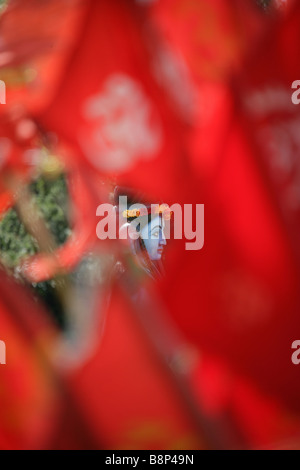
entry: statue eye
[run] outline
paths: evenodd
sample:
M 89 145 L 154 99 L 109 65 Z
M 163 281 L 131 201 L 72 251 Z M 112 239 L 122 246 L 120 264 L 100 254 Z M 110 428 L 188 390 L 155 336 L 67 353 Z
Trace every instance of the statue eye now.
M 159 236 L 159 230 L 158 232 L 157 230 L 153 232 L 152 235 L 153 237 L 158 238 Z

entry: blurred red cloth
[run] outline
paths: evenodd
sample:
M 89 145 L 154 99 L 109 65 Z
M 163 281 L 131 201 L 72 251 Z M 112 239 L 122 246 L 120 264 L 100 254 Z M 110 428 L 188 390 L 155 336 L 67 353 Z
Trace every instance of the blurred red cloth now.
M 58 93 L 47 111 L 38 117 L 44 127 L 56 133 L 75 148 L 81 165 L 90 168 L 90 185 L 95 179 L 97 174 L 114 178 L 117 183 L 129 185 L 141 189 L 147 194 L 155 192 L 160 200 L 169 197 L 175 193 L 179 184 L 187 184 L 188 167 L 182 138 L 183 124 L 179 116 L 175 117 L 166 92 L 161 86 L 156 76 L 158 72 L 156 37 L 143 10 L 132 0 L 125 3 L 117 0 L 115 3 L 91 1 L 82 34 L 78 39 L 77 50 L 67 68 Z
M 201 78 L 198 83 L 199 92 L 208 90 L 214 113 L 211 120 L 203 119 L 205 132 L 200 131 L 197 141 L 204 140 L 193 147 L 193 159 L 201 180 L 205 206 L 205 247 L 201 252 L 187 253 L 182 243 L 180 254 L 173 251 L 169 262 L 168 277 L 161 289 L 169 310 L 187 336 L 208 353 L 219 356 L 239 374 L 252 380 L 259 388 L 262 394 L 270 394 L 291 410 L 299 412 L 299 386 L 298 371 L 291 361 L 291 345 L 299 329 L 299 276 L 298 245 L 291 244 L 291 234 L 297 237 L 299 220 L 294 211 L 287 222 L 287 210 L 284 216 L 280 215 L 278 202 L 284 198 L 286 189 L 278 185 L 273 190 L 262 153 L 269 153 L 270 166 L 275 163 L 270 150 L 278 153 L 276 127 L 272 136 L 259 134 L 261 122 L 252 123 L 253 119 L 238 102 L 252 106 L 253 113 L 258 110 L 252 102 L 254 92 L 262 92 L 275 85 L 284 88 L 284 96 L 273 95 L 265 106 L 285 106 L 288 112 L 273 110 L 273 116 L 265 116 L 265 125 L 279 122 L 284 130 L 292 118 L 294 123 L 298 122 L 298 108 L 291 105 L 291 84 L 299 74 L 297 60 L 299 41 L 299 14 L 297 6 L 287 17 L 272 16 L 265 20 L 265 31 L 254 27 L 247 38 L 248 51 L 246 56 L 252 58 L 245 61 L 242 55 L 237 57 L 239 66 L 232 74 L 232 61 L 228 59 L 222 63 L 226 74 L 208 78 L 203 67 L 197 71 Z M 296 134 L 284 133 L 284 141 L 295 164 L 292 174 L 296 177 L 299 154 Z M 280 156 L 282 165 L 290 165 L 286 146 Z M 226 41 L 233 32 L 231 28 L 229 33 L 224 32 L 224 40 L 217 45 L 226 47 Z M 183 52 L 188 59 L 194 44 L 185 48 L 181 42 Z M 223 394 L 216 380 L 216 397 Z M 237 39 L 239 43 L 247 30 L 246 26 Z M 297 202 L 297 195 L 291 195 L 291 202 Z M 238 23 L 247 25 L 247 16 Z M 191 200 L 197 202 L 197 192 Z M 177 21 L 182 20 L 177 11 Z M 215 10 L 216 18 L 221 9 Z M 204 77 L 203 91 L 201 71 Z M 294 223 L 291 233 L 290 221 Z M 258 26 L 263 21 L 258 17 Z M 196 77 L 195 67 L 191 67 Z
M 298 369 L 291 363 L 291 346 L 299 329 L 299 251 L 297 241 L 299 222 L 297 201 L 299 148 L 297 134 L 298 108 L 292 107 L 288 91 L 292 82 L 298 78 L 299 6 L 283 17 L 276 15 L 264 16 L 253 2 L 197 1 L 161 1 L 151 10 L 138 7 L 134 1 L 93 1 L 85 2 L 86 11 L 80 10 L 80 27 L 71 27 L 68 54 L 56 52 L 57 59 L 50 76 L 46 65 L 38 75 L 51 88 L 46 100 L 44 92 L 36 103 L 28 94 L 28 113 L 41 129 L 56 134 L 59 142 L 71 148 L 74 161 L 65 159 L 71 170 L 79 174 L 86 191 L 85 205 L 75 198 L 75 206 L 80 209 L 77 223 L 84 220 L 88 227 L 87 240 L 76 254 L 76 243 L 66 253 L 77 260 L 89 244 L 101 178 L 143 190 L 149 199 L 183 203 L 205 203 L 205 248 L 198 252 L 185 251 L 185 240 L 172 242 L 166 261 L 166 277 L 156 290 L 156 295 L 187 338 L 209 357 L 213 355 L 222 359 L 219 368 L 211 364 L 204 376 L 214 392 L 216 410 L 219 402 L 230 403 L 226 411 L 255 446 L 280 438 L 280 433 L 271 434 L 269 423 L 259 434 L 260 420 L 254 423 L 252 409 L 264 410 L 273 423 L 281 413 L 300 413 Z M 95 371 L 108 373 L 116 353 L 113 342 L 108 344 L 100 367 L 100 355 L 74 378 L 73 391 L 96 433 L 101 432 L 96 420 L 102 416 L 106 426 L 112 426 L 94 389 Z M 229 368 L 236 377 L 228 402 L 220 380 Z M 134 391 L 129 386 L 118 411 L 124 413 Z M 186 66 L 192 83 L 173 80 Z M 182 93 L 185 97 L 183 108 L 189 110 L 189 103 L 197 106 L 194 113 L 182 113 Z M 265 106 L 279 106 L 259 116 L 261 99 Z M 110 428 L 107 445 L 116 445 L 114 429 Z M 131 372 L 133 378 L 144 366 L 138 362 Z M 120 369 L 113 386 L 118 388 L 122 375 Z M 122 315 L 123 305 L 116 304 L 115 315 Z M 268 408 L 267 396 L 271 396 L 277 404 Z M 102 393 L 108 398 L 114 388 L 107 387 Z M 273 95 L 256 95 L 273 87 Z M 274 86 L 284 90 L 284 94 L 274 94 Z M 121 334 L 116 324 L 113 329 L 118 339 Z M 161 39 L 152 21 L 161 29 Z M 183 67 L 175 68 L 176 57 Z M 212 398 L 207 412 L 213 412 Z M 135 341 L 139 344 L 142 338 L 137 334 Z M 99 407 L 98 413 L 93 414 L 93 407 Z M 87 375 L 88 381 L 79 380 Z
M 0 276 L 1 280 L 0 287 L 1 292 L 0 309 L 1 339 L 6 345 L 6 365 L 0 365 L 0 449 L 13 449 L 44 448 L 47 444 L 57 423 L 59 398 L 58 390 L 44 355 L 46 345 L 51 343 L 53 332 L 51 323 L 44 317 L 45 313 L 24 289 L 6 277 L 2 270 Z
M 208 431 L 198 423 L 181 391 L 171 370 L 164 362 L 163 358 L 158 354 L 136 315 L 132 301 L 118 289 L 114 289 L 108 309 L 104 335 L 101 343 L 95 344 L 95 349 L 91 358 L 69 374 L 69 383 L 73 398 L 93 433 L 106 449 L 203 449 L 213 445 L 208 438 Z M 170 332 L 166 331 L 165 342 Z

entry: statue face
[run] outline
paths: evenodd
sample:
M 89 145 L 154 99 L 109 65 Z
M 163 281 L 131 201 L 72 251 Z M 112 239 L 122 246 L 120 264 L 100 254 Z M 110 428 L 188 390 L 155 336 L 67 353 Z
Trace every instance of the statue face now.
M 143 228 L 141 232 L 141 236 L 145 244 L 150 259 L 156 261 L 161 259 L 164 248 L 166 244 L 166 239 L 164 233 L 164 220 L 160 216 L 156 216 L 158 217 L 153 218 L 150 223 Z

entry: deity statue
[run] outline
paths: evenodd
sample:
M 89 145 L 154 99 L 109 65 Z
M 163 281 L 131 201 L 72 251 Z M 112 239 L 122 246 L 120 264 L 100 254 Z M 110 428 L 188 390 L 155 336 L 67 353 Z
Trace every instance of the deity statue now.
M 163 273 L 163 268 L 162 259 L 165 247 L 167 243 L 165 233 L 166 214 L 163 209 L 163 205 L 159 204 L 155 205 L 157 210 L 153 209 L 154 205 L 143 203 L 143 197 L 138 195 L 133 195 L 131 191 L 116 187 L 114 197 L 117 210 L 121 217 L 122 224 L 119 232 L 130 231 L 129 240 L 131 251 L 137 263 L 151 278 L 156 279 L 161 277 Z M 126 196 L 126 204 L 119 203 Z

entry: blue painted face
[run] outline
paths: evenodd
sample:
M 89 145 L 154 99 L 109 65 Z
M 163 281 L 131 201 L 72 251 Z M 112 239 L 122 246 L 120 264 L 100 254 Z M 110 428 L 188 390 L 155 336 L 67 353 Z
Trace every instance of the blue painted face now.
M 164 248 L 166 245 L 166 239 L 164 233 L 164 221 L 161 217 L 157 216 L 157 217 L 153 218 L 150 223 L 143 228 L 141 232 L 141 236 L 144 242 L 146 249 L 151 260 L 157 261 L 161 259 Z

